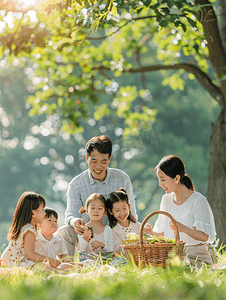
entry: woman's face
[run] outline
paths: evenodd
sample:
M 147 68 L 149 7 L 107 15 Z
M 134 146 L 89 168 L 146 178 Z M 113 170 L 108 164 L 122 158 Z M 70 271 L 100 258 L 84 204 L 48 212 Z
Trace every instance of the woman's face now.
M 156 172 L 159 181 L 159 185 L 165 192 L 167 194 L 174 192 L 177 186 L 178 180 L 178 175 L 174 178 L 172 178 L 166 175 L 162 170 L 158 168 Z

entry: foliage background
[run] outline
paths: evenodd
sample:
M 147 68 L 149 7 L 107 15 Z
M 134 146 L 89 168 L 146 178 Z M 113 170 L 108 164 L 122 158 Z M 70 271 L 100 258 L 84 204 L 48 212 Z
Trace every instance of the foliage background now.
M 46 198 L 47 204 L 56 208 L 61 214 L 60 223 L 63 224 L 63 216 L 66 203 L 66 191 L 68 182 L 87 167 L 84 158 L 84 144 L 93 135 L 107 134 L 112 140 L 114 145 L 111 167 L 120 168 L 130 175 L 134 188 L 139 218 L 139 222 L 150 212 L 158 209 L 163 192 L 159 187 L 153 169 L 161 157 L 168 154 L 179 155 L 185 163 L 187 172 L 191 176 L 197 190 L 205 195 L 208 178 L 209 142 L 211 131 L 211 122 L 215 122 L 220 110 L 216 101 L 211 98 L 207 92 L 194 81 L 192 76 L 182 72 L 176 75 L 174 71 L 162 71 L 145 74 L 145 78 L 137 74 L 123 74 L 120 70 L 121 65 L 158 63 L 164 57 L 170 61 L 176 57 L 167 56 L 167 39 L 155 38 L 146 43 L 139 48 L 137 45 L 141 38 L 140 29 L 151 28 L 151 34 L 158 30 L 153 20 L 128 25 L 123 32 L 102 42 L 102 40 L 87 40 L 84 45 L 63 44 L 59 47 L 53 47 L 62 37 L 68 35 L 68 26 L 75 26 L 65 16 L 65 24 L 59 16 L 52 27 L 51 18 L 37 14 L 40 19 L 34 22 L 34 15 L 28 14 L 14 20 L 14 27 L 10 28 L 10 20 L 4 30 L 1 39 L 2 45 L 0 67 L 0 107 L 1 133 L 0 148 L 1 181 L 0 245 L 5 242 L 6 231 L 10 224 L 16 203 L 22 192 L 26 190 L 35 190 Z M 104 58 L 116 66 L 113 78 L 108 73 L 98 75 L 89 67 L 95 62 Z M 18 35 L 19 40 L 9 41 L 9 47 L 5 42 L 4 35 L 16 35 L 21 31 L 25 36 Z M 176 44 L 170 44 L 171 50 L 180 54 L 181 60 L 185 55 Z M 150 122 L 143 123 L 145 116 L 143 109 L 150 110 Z M 94 38 L 101 37 L 105 32 L 100 26 L 100 31 L 94 34 Z M 76 121 L 80 122 L 80 129 L 75 133 Z M 87 29 L 79 33 L 83 39 L 87 32 Z M 188 48 L 187 56 L 192 58 L 192 50 Z M 142 60 L 138 59 L 138 48 L 142 53 Z M 1 11 L 1 18 L 5 21 L 5 13 Z M 14 56 L 17 50 L 22 52 L 20 56 Z M 200 58 L 199 63 L 207 67 Z M 178 33 L 172 31 L 174 38 Z M 178 38 L 179 43 L 185 42 Z M 95 75 L 94 87 L 92 80 Z M 29 40 L 24 43 L 28 35 Z M 188 44 L 192 47 L 196 44 Z

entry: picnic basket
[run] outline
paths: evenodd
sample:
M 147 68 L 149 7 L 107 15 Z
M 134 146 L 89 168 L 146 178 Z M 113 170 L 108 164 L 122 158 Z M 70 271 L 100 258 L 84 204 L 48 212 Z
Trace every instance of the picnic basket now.
M 139 243 L 127 244 L 122 245 L 122 251 L 125 256 L 128 260 L 133 260 L 137 266 L 141 266 L 144 267 L 151 264 L 154 267 L 162 266 L 164 269 L 167 265 L 168 254 L 172 251 L 175 251 L 175 254 L 178 255 L 181 260 L 183 260 L 183 250 L 185 243 L 179 240 L 179 234 L 175 219 L 168 213 L 164 211 L 155 211 L 146 216 L 141 225 L 139 237 Z M 175 243 L 146 244 L 144 241 L 143 236 L 144 227 L 149 218 L 157 214 L 161 214 L 165 215 L 170 218 L 173 223 L 176 230 L 175 234 Z

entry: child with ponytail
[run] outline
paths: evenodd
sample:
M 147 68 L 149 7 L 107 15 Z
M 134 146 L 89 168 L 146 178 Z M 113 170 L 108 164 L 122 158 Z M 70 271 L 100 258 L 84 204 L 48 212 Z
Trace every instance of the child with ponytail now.
M 122 240 L 126 239 L 127 234 L 132 233 L 136 233 L 138 236 L 139 234 L 141 224 L 135 219 L 131 213 L 131 206 L 129 202 L 129 198 L 127 193 L 124 188 L 120 188 L 114 192 L 112 192 L 107 200 L 107 211 L 109 222 L 110 227 L 112 228 L 114 243 L 114 252 L 120 255 Z M 150 233 L 148 227 L 149 229 L 150 224 L 145 224 L 148 225 L 144 229 L 144 233 Z

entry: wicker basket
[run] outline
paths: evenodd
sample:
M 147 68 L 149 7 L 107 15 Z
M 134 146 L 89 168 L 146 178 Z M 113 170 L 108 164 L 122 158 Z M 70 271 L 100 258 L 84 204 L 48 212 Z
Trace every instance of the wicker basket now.
M 134 260 L 136 265 L 144 267 L 151 264 L 154 268 L 160 266 L 164 268 L 167 266 L 168 253 L 175 250 L 175 254 L 179 256 L 182 261 L 183 259 L 183 250 L 185 243 L 179 240 L 179 234 L 175 219 L 168 213 L 164 211 L 157 211 L 149 214 L 143 221 L 141 225 L 140 232 L 140 239 L 139 244 L 132 244 L 122 245 L 122 251 L 126 258 L 130 260 Z M 143 230 L 145 225 L 149 218 L 157 214 L 161 214 L 165 215 L 169 217 L 173 223 L 176 230 L 175 237 L 176 242 L 174 243 L 148 244 L 144 244 L 143 235 Z

